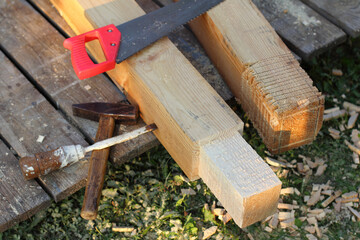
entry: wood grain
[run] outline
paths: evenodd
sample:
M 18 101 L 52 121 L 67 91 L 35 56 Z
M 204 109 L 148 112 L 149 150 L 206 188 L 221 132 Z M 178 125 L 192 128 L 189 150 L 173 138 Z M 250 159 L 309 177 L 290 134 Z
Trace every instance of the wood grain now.
M 46 151 L 57 148 L 59 145 L 76 144 L 86 145 L 87 144 L 78 130 L 71 125 L 63 116 L 52 107 L 49 103 L 34 87 L 9 61 L 2 53 L 0 59 L 1 64 L 0 67 L 0 94 L 1 98 L 0 103 L 0 133 L 14 149 L 19 156 L 22 157 L 33 153 Z M 77 190 L 85 184 L 85 178 L 87 171 L 87 161 L 72 165 L 66 169 L 55 172 L 45 177 L 40 179 L 51 195 L 55 200 L 59 200 L 67 196 Z M 36 141 L 40 135 L 45 137 L 42 142 Z
M 258 131 L 267 147 L 273 153 L 280 153 L 313 141 L 322 124 L 324 98 L 321 94 L 313 85 L 312 81 L 294 58 L 291 53 L 256 7 L 250 0 L 243 1 L 237 0 L 227 0 L 215 8 L 191 22 L 190 26 L 206 50 L 213 62 L 220 72 Z
M 360 36 L 360 2 L 357 0 L 343 0 L 339 1 L 325 0 L 301 0 L 305 3 L 321 14 L 336 25 L 343 29 L 344 31 L 352 37 L 355 38 Z
M 168 37 L 174 44 L 191 63 L 216 91 L 225 101 L 227 101 L 234 97 L 233 96 L 230 90 L 215 67 L 211 62 L 206 53 L 192 32 L 185 27 L 181 26 L 174 31 L 169 34 Z M 136 0 L 140 7 L 147 13 L 155 10 L 160 7 L 151 0 Z M 168 4 L 173 1 L 168 2 L 161 0 L 157 1 L 164 5 Z
M 236 192 L 218 191 L 214 192 L 219 199 L 231 198 L 226 203 L 232 202 L 233 206 L 223 205 L 232 209 L 230 213 L 237 223 L 242 227 L 264 218 L 266 214 L 275 210 L 275 208 L 260 212 L 264 208 L 254 209 L 249 209 L 246 204 L 240 204 L 233 197 L 243 197 L 245 202 L 249 196 L 256 197 L 268 191 L 276 197 L 270 198 L 271 202 L 278 198 L 281 183 L 266 164 L 262 161 L 257 161 L 258 168 L 264 170 L 259 174 L 254 168 L 248 167 L 247 163 L 253 159 L 261 159 L 254 150 L 244 141 L 240 135 L 243 125 L 241 121 L 220 97 L 167 38 L 164 38 L 119 65 L 112 71 L 108 72 L 113 81 L 124 88 L 132 102 L 138 104 L 142 117 L 146 123 L 155 123 L 159 128 L 153 132 L 192 181 L 207 174 L 215 178 L 208 182 L 210 189 L 218 189 L 218 183 L 225 188 Z M 132 1 L 115 1 L 107 0 L 92 2 L 79 0 L 65 1 L 53 0 L 54 5 L 62 12 L 64 17 L 70 24 L 75 32 L 80 33 L 111 23 L 117 25 L 145 13 Z M 257 187 L 247 186 L 249 190 L 245 196 L 243 189 L 232 186 L 243 183 L 233 182 L 232 173 L 228 173 L 226 168 L 222 168 L 223 162 L 217 159 L 218 155 L 212 154 L 211 149 L 229 153 L 236 149 L 244 149 L 247 155 L 236 154 L 227 154 L 224 160 L 236 166 L 237 172 L 245 171 L 252 177 L 245 182 L 251 185 L 259 181 L 250 181 L 255 178 L 268 180 L 265 184 Z M 259 201 L 259 205 L 273 206 L 270 202 Z M 254 217 L 248 221 L 244 220 L 251 211 Z M 93 55 L 98 57 L 97 49 L 89 48 Z M 220 143 L 229 143 L 230 145 L 224 144 L 220 146 Z M 198 169 L 204 167 L 204 171 Z M 232 141 L 227 139 L 237 139 Z M 215 172 L 220 174 L 211 174 Z
M 80 133 L 65 120 L 62 115 L 58 113 L 34 87 L 15 67 L 1 52 L 0 55 L 0 126 L 0 134 L 20 157 L 36 152 L 44 151 L 52 149 L 60 145 L 75 143 L 86 145 Z M 12 153 L 1 146 L 1 170 L 4 175 L 0 182 L 5 184 L 1 192 L 4 198 L 10 201 L 1 201 L 2 208 L 10 211 L 1 211 L 5 214 L 3 219 L 10 223 L 3 222 L 2 225 L 7 227 L 12 224 L 18 221 L 23 220 L 45 207 L 49 205 L 50 198 L 45 193 L 40 186 L 33 181 L 25 181 L 20 171 L 17 160 L 11 157 Z M 61 199 L 80 187 L 75 184 L 81 185 L 86 173 L 87 165 L 86 161 L 73 165 L 66 169 L 55 172 L 40 180 L 46 187 L 51 185 L 50 189 L 55 189 L 50 193 L 55 200 Z M 36 141 L 40 135 L 45 137 L 42 142 Z M 10 190 L 8 186 L 12 186 Z
M 41 16 L 35 11 L 24 1 L 16 1 L 2 6 L 0 16 L 2 25 L 0 41 L 3 46 L 30 75 L 34 79 L 35 83 L 54 103 L 81 131 L 88 139 L 94 140 L 98 123 L 73 116 L 71 107 L 73 103 L 94 102 L 98 101 L 107 102 L 118 102 L 125 99 L 124 95 L 107 79 L 103 75 L 80 81 L 72 70 L 70 55 L 63 46 L 64 37 L 60 34 Z M 131 158 L 135 157 L 159 143 L 153 134 L 148 134 L 128 143 L 115 146 L 112 151 L 111 159 L 115 164 L 120 164 Z M 117 130 L 114 134 L 117 135 L 146 125 L 142 121 L 137 125 L 131 126 Z M 45 2 L 40 0 L 42 9 L 52 9 L 45 6 Z M 56 13 L 51 11 L 51 18 Z M 60 18 L 54 17 L 54 21 Z M 33 21 L 33 25 L 28 23 Z
M 19 222 L 24 220 L 30 217 L 37 212 L 49 206 L 51 202 L 50 198 L 35 180 L 27 181 L 23 178 L 22 174 L 18 165 L 18 161 L 9 149 L 5 145 L 1 140 L 0 143 L 0 199 L 1 197 L 0 206 L 0 210 L 1 214 L 0 219 L 0 232 L 2 232 Z
M 303 59 L 308 61 L 315 56 L 317 56 L 330 48 L 342 43 L 346 40 L 346 34 L 340 29 L 309 7 L 300 1 L 296 0 L 275 0 L 271 1 L 261 0 L 253 0 L 253 2 L 258 8 L 271 25 L 281 37 L 287 45 L 293 51 Z

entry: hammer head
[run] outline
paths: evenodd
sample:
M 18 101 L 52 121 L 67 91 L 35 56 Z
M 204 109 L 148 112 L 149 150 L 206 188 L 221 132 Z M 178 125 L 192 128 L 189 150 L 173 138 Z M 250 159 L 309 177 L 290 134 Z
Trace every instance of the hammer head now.
M 119 103 L 113 103 L 95 102 L 93 103 L 88 103 L 76 104 L 72 105 L 73 115 L 76 116 L 88 119 L 95 121 L 99 121 L 100 117 L 111 117 L 117 120 L 131 124 L 132 123 L 136 123 L 139 115 L 138 112 L 138 107 L 129 104 Z

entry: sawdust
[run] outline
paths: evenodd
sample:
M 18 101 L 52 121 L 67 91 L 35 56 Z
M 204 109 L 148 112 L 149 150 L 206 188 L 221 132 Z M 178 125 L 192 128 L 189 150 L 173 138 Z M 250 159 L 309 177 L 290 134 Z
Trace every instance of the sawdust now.
M 296 24 L 302 23 L 305 26 L 317 26 L 321 25 L 321 21 L 316 18 L 315 16 L 311 16 L 311 17 L 307 14 L 305 5 L 300 5 L 300 6 L 291 1 L 287 0 L 273 0 L 274 2 L 277 6 L 279 10 L 283 12 L 287 12 L 287 14 L 291 14 L 293 16 L 297 19 L 295 23 Z

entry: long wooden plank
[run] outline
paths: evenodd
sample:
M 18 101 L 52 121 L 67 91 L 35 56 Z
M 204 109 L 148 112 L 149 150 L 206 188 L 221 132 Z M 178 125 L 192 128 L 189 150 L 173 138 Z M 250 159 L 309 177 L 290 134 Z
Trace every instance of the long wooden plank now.
M 243 140 L 239 133 L 244 125 L 241 121 L 177 49 L 166 37 L 120 64 L 109 74 L 113 80 L 124 88 L 133 101 L 139 105 L 142 117 L 146 123 L 154 123 L 160 128 L 154 132 L 157 137 L 191 180 L 202 177 L 216 196 L 224 205 L 239 226 L 244 227 L 261 219 L 275 210 L 281 184 L 274 174 L 270 169 L 249 145 Z M 117 25 L 144 13 L 134 1 L 108 0 L 93 2 L 79 0 L 65 1 L 54 0 L 53 2 L 70 24 L 75 32 L 80 33 L 112 23 Z M 99 49 L 89 48 L 94 56 L 98 56 Z
M 355 38 L 360 36 L 360 1 L 356 0 L 343 0 L 339 1 L 327 0 L 301 0 L 307 4 L 328 19 L 335 24 L 341 28 L 352 37 Z
M 224 100 L 228 100 L 233 97 L 231 92 L 222 78 L 207 56 L 205 52 L 201 47 L 195 36 L 189 30 L 184 27 L 180 27 L 173 32 L 169 36 L 170 39 L 185 56 L 210 84 Z M 31 0 L 32 4 L 36 6 L 66 32 L 70 36 L 74 36 L 73 32 L 69 26 L 59 14 L 48 0 Z M 150 12 L 155 10 L 160 7 L 151 0 L 136 0 L 140 7 L 146 12 Z M 118 162 L 115 160 L 116 164 Z
M 290 48 L 303 59 L 307 61 L 316 56 L 324 52 L 330 48 L 339 44 L 346 40 L 346 34 L 340 29 L 309 7 L 300 1 L 296 0 L 275 0 L 271 1 L 261 0 L 252 0 L 272 26 Z
M 24 156 L 29 154 L 33 151 L 45 151 L 55 147 L 59 144 L 66 144 L 71 143 L 86 144 L 79 132 L 68 123 L 49 103 L 19 71 L 1 51 L 0 54 L 0 134 L 19 156 Z M 14 224 L 29 217 L 38 211 L 46 207 L 50 204 L 50 198 L 40 186 L 34 180 L 26 181 L 22 175 L 17 159 L 13 156 L 12 151 L 6 148 L 2 142 L 0 142 L 0 210 L 1 214 L 0 223 L 0 231 L 4 230 Z M 56 188 L 60 189 L 59 192 L 54 191 L 50 193 L 61 199 L 62 194 L 73 191 L 74 187 L 66 182 L 73 181 L 78 182 L 78 176 L 72 176 L 71 171 L 80 175 L 86 172 L 87 162 L 72 165 L 67 171 L 60 171 L 51 175 L 42 181 L 49 181 Z M 39 139 L 39 136 L 44 136 L 42 143 Z
M 0 37 L 0 43 L 19 64 L 29 73 L 36 83 L 55 103 L 67 116 L 73 122 L 78 126 L 88 139 L 94 139 L 97 127 L 97 123 L 72 116 L 71 104 L 75 103 L 101 101 L 112 102 L 117 102 L 124 100 L 124 96 L 109 80 L 102 76 L 98 76 L 90 79 L 79 81 L 77 77 L 73 72 L 69 53 L 61 46 L 65 38 L 55 30 L 46 20 L 24 1 L 17 1 L 1 6 L 0 18 L 2 26 L 2 33 Z M 137 156 L 154 146 L 158 144 L 158 142 L 153 134 L 147 134 L 127 143 L 117 145 L 112 149 L 110 158 L 115 164 L 120 164 L 127 160 Z M 145 124 L 141 121 L 138 125 L 128 126 L 122 126 L 116 130 L 116 134 L 120 134 L 140 127 Z
M 273 153 L 280 153 L 313 141 L 322 124 L 324 98 L 321 94 L 313 85 L 312 81 L 294 58 L 291 53 L 256 7 L 251 1 L 227 0 L 217 7 L 191 22 L 190 25 L 212 60 L 219 70 L 235 96 L 246 112 L 261 136 L 268 149 Z
M 2 232 L 19 222 L 24 220 L 30 217 L 38 211 L 49 206 L 51 202 L 50 198 L 35 180 L 28 181 L 24 180 L 20 169 L 18 166 L 18 160 L 5 145 L 1 140 L 0 143 L 0 214 L 0 232 Z M 0 58 L 4 57 L 0 52 Z

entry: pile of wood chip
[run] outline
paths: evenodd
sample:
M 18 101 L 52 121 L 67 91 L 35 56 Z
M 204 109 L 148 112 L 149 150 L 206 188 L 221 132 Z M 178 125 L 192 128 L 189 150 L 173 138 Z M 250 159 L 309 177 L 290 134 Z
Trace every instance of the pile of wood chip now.
M 360 187 L 357 193 L 355 191 L 343 193 L 341 190 L 337 190 L 332 187 L 330 181 L 324 184 L 313 184 L 311 193 L 307 195 L 301 196 L 301 192 L 296 187 L 289 187 L 281 189 L 281 197 L 278 204 L 276 213 L 262 221 L 263 229 L 267 232 L 271 232 L 275 229 L 279 228 L 283 228 L 288 230 L 292 236 L 300 237 L 299 227 L 295 223 L 295 221 L 302 221 L 301 228 L 307 232 L 306 237 L 311 240 L 326 238 L 327 227 L 319 225 L 327 216 L 345 211 L 349 212 L 348 216 L 352 216 L 352 221 L 360 221 L 359 202 Z M 315 157 L 314 159 L 303 155 L 297 155 L 300 161 L 295 159 L 289 162 L 280 156 L 276 158 L 268 152 L 265 153 L 269 156 L 264 158 L 267 163 L 279 178 L 287 178 L 289 174 L 293 174 L 304 177 L 304 181 L 308 180 L 310 176 L 322 176 L 328 167 L 327 159 Z M 360 111 L 360 107 L 344 101 L 343 108 L 335 107 L 324 111 L 324 121 L 344 116 L 349 113 L 348 123 L 342 123 L 338 129 L 332 128 L 328 129 L 330 136 L 337 140 L 344 137 L 342 133 L 348 129 L 353 129 L 351 135 L 351 142 L 344 140 L 344 142 L 352 152 L 353 162 L 352 168 L 356 168 L 359 164 L 360 146 L 359 129 L 354 129 Z M 232 219 L 225 209 L 216 207 L 215 202 L 211 206 L 211 213 L 225 224 Z M 217 227 L 214 226 L 204 230 L 202 239 L 207 239 L 217 232 Z M 301 205 L 295 200 L 290 200 L 292 195 L 297 196 L 302 198 L 305 204 Z M 188 190 L 182 189 L 183 194 L 191 194 Z M 248 235 L 249 239 L 253 239 L 250 233 Z M 217 206 L 223 206 L 218 201 Z M 205 208 L 209 209 L 206 203 Z
M 343 116 L 346 114 L 349 114 L 349 117 L 347 123 L 343 123 L 339 125 L 339 129 L 331 128 L 333 127 L 328 128 L 329 133 L 331 137 L 337 140 L 342 139 L 340 138 L 345 137 L 342 133 L 348 129 L 352 129 L 351 135 L 351 142 L 345 139 L 344 142 L 353 153 L 352 155 L 353 161 L 352 168 L 356 169 L 360 163 L 359 159 L 360 151 L 360 140 L 359 135 L 360 133 L 358 129 L 353 129 L 355 127 L 359 114 L 360 110 L 360 106 L 358 106 L 348 102 L 343 102 L 343 109 L 338 108 L 340 107 L 336 107 L 329 109 L 324 110 L 324 121 L 325 121 Z
M 313 184 L 311 195 L 305 195 L 304 198 L 305 205 L 301 206 L 293 199 L 291 204 L 287 203 L 283 203 L 283 198 L 280 199 L 277 212 L 263 221 L 265 231 L 270 232 L 279 227 L 288 229 L 292 236 L 301 236 L 295 223 L 295 219 L 297 219 L 303 223 L 301 228 L 308 232 L 307 237 L 309 239 L 313 239 L 322 238 L 324 233 L 326 233 L 327 229 L 319 227 L 319 222 L 325 219 L 327 215 L 336 212 L 345 211 L 349 211 L 353 214 L 352 221 L 360 221 L 360 213 L 358 212 L 359 204 L 359 196 L 358 192 L 353 192 L 343 193 L 339 190 L 334 190 L 329 181 L 325 184 Z M 298 190 L 290 187 L 282 189 L 281 194 L 283 195 L 300 194 Z M 321 208 L 313 208 L 320 202 Z M 331 205 L 334 208 L 330 208 Z
M 332 187 L 330 181 L 325 184 L 313 184 L 311 193 L 302 196 L 299 190 L 293 187 L 289 187 L 281 189 L 281 197 L 278 206 L 277 212 L 263 221 L 263 227 L 265 231 L 270 232 L 277 228 L 284 228 L 288 229 L 291 235 L 299 237 L 300 233 L 298 227 L 299 226 L 309 234 L 305 236 L 309 239 L 315 239 L 326 238 L 327 228 L 319 223 L 331 215 L 339 215 L 346 212 L 344 215 L 351 217 L 352 221 L 360 221 L 359 204 L 359 188 L 358 192 L 355 191 L 343 193 L 341 190 L 337 190 Z M 324 121 L 344 116 L 349 115 L 348 121 L 341 123 L 338 129 L 330 128 L 328 130 L 331 137 L 337 140 L 344 138 L 344 143 L 345 143 L 352 152 L 352 157 L 353 161 L 352 168 L 357 168 L 359 164 L 360 146 L 359 130 L 354 128 L 356 124 L 360 110 L 360 107 L 350 103 L 346 102 L 343 104 L 344 110 L 337 107 L 325 110 Z M 326 170 L 328 165 L 326 158 L 312 158 L 301 155 L 298 156 L 298 160 L 287 161 L 281 157 L 274 158 L 271 154 L 267 154 L 272 157 L 266 157 L 265 160 L 276 174 L 281 178 L 287 178 L 289 173 L 304 177 L 304 181 L 307 182 L 310 176 L 321 176 Z M 301 196 L 304 204 L 300 206 L 296 200 L 290 200 L 292 195 Z M 344 134 L 344 130 L 353 129 L 350 136 L 351 142 L 345 139 L 349 137 Z M 303 223 L 295 225 L 295 220 Z

